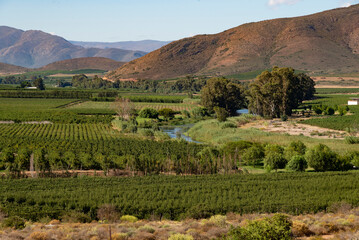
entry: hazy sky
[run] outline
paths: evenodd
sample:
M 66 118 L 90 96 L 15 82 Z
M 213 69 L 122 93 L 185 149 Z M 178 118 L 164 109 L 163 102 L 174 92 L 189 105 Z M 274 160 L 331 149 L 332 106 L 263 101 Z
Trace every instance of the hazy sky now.
M 299 16 L 359 3 L 359 0 L 0 0 L 0 25 L 9 26 L 25 30 L 35 29 L 58 35 L 69 40 L 90 41 L 104 41 L 108 42 L 149 39 L 162 40 L 174 40 L 199 34 L 205 34 L 217 33 L 245 23 L 275 18 Z

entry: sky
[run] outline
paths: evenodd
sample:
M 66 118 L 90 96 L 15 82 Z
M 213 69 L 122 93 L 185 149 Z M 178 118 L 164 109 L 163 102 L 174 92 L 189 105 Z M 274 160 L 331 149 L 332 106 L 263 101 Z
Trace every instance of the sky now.
M 340 7 L 347 7 L 354 4 L 358 4 L 359 0 L 0 0 L 0 26 L 8 26 L 24 30 L 40 30 L 63 37 L 68 40 L 109 42 L 126 41 L 135 41 L 149 39 L 167 41 L 177 40 L 185 37 L 189 37 L 199 34 L 213 34 L 250 22 L 254 22 L 276 18 L 291 17 L 306 15 Z

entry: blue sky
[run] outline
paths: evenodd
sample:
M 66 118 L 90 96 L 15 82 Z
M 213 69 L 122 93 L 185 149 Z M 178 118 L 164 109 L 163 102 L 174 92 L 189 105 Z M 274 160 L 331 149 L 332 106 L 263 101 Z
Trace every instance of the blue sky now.
M 9 26 L 25 30 L 34 29 L 43 31 L 61 36 L 69 40 L 90 41 L 103 41 L 108 42 L 149 39 L 162 40 L 174 40 L 199 34 L 208 34 L 217 33 L 245 23 L 277 18 L 300 16 L 359 3 L 359 0 L 0 0 L 0 25 Z

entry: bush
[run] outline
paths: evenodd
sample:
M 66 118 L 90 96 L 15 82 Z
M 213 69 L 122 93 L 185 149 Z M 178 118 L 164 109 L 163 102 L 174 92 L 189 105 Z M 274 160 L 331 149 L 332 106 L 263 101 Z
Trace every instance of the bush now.
M 336 170 L 335 168 L 335 164 L 337 160 L 337 154 L 330 149 L 330 148 L 325 145 L 321 144 L 320 144 L 309 150 L 306 154 L 306 158 L 309 166 L 313 168 L 314 168 L 315 171 L 321 171 Z
M 138 218 L 134 216 L 128 215 L 123 215 L 120 219 L 121 221 L 130 222 L 137 222 L 138 220 Z
M 257 145 L 254 145 L 249 148 L 245 150 L 242 156 L 242 159 L 245 164 L 254 166 L 259 164 L 265 156 L 264 151 L 262 147 Z
M 116 233 L 112 235 L 112 239 L 110 240 L 127 240 L 128 238 L 128 234 L 126 233 Z
M 151 118 L 155 119 L 158 118 L 159 114 L 158 111 L 152 108 L 143 108 L 139 113 L 139 117 L 144 118 Z
M 205 108 L 201 107 L 197 107 L 193 109 L 192 108 L 191 115 L 192 117 L 197 118 L 201 118 L 209 115 L 208 110 Z
M 300 155 L 296 155 L 291 158 L 291 159 L 288 163 L 286 167 L 287 169 L 292 171 L 301 172 L 305 171 L 305 170 L 308 166 L 307 162 L 304 157 L 305 156 Z
M 237 125 L 231 122 L 225 122 L 221 125 L 221 129 L 232 128 L 237 128 Z
M 218 107 L 214 107 L 214 110 L 216 114 L 216 118 L 217 118 L 219 122 L 223 122 L 226 121 L 229 116 L 229 115 L 228 111 L 224 108 Z
M 154 135 L 154 134 L 153 130 L 149 129 L 140 129 L 139 132 L 142 136 L 149 137 L 153 137 Z
M 277 171 L 277 169 L 281 169 L 285 168 L 286 164 L 287 164 L 287 160 L 285 159 L 283 154 L 276 152 L 270 152 L 265 156 L 264 160 L 264 164 L 265 168 L 269 171 L 273 170 L 273 169 Z
M 215 215 L 211 217 L 210 216 L 209 222 L 213 224 L 218 227 L 222 227 L 220 228 L 226 227 L 227 223 L 226 220 L 227 222 L 227 217 L 222 215 Z
M 46 232 L 34 232 L 30 234 L 30 239 L 35 240 L 46 240 L 51 239 Z
M 244 240 L 260 240 L 264 239 L 273 240 L 287 240 L 291 239 L 291 230 L 292 222 L 290 221 L 288 216 L 281 214 L 276 214 L 271 218 L 265 218 L 261 220 L 257 220 L 251 221 L 244 227 L 240 227 L 232 228 L 227 235 L 226 239 L 231 240 L 235 240 L 239 239 Z
M 25 220 L 17 216 L 12 216 L 8 218 L 6 218 L 3 222 L 3 227 L 8 227 L 16 229 L 21 229 L 25 228 Z
M 194 240 L 194 239 L 191 235 L 179 234 L 175 234 L 171 235 L 168 239 L 169 240 Z
M 346 136 L 348 137 L 345 137 L 345 142 L 348 144 L 359 144 L 359 137 L 350 136 Z
M 330 107 L 326 107 L 325 111 L 324 109 L 324 114 L 327 115 L 334 115 L 335 111 L 334 108 Z
M 155 231 L 155 229 L 150 226 L 146 225 L 142 226 L 137 230 L 150 233 L 154 233 Z
M 63 216 L 62 217 L 62 221 L 67 222 L 73 222 L 86 223 L 91 222 L 91 218 L 86 214 L 81 212 L 72 211 L 67 213 Z
M 176 112 L 169 108 L 164 108 L 162 109 L 161 109 L 158 111 L 159 115 L 164 117 L 165 120 L 169 120 L 173 118 L 174 117 Z

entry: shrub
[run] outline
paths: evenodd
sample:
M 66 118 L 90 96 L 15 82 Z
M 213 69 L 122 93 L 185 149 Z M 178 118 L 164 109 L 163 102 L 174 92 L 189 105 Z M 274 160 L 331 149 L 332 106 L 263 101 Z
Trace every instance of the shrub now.
M 319 115 L 323 113 L 321 112 L 323 112 L 321 107 L 316 105 L 314 106 L 312 107 L 314 108 L 312 108 L 315 113 Z
M 359 137 L 350 136 L 346 136 L 348 137 L 345 137 L 345 142 L 348 144 L 359 144 Z
M 50 239 L 50 238 L 46 232 L 36 232 L 36 231 L 30 234 L 30 239 L 35 240 L 46 240 Z
M 271 218 L 265 218 L 261 220 L 257 220 L 251 221 L 244 227 L 240 227 L 232 228 L 229 232 L 226 239 L 231 240 L 241 239 L 242 240 L 263 240 L 261 239 L 284 240 L 291 239 L 291 230 L 292 222 L 290 221 L 288 216 L 281 214 L 276 214 Z
M 168 239 L 169 240 L 194 240 L 194 239 L 191 235 L 179 234 L 175 234 L 171 235 Z
M 259 164 L 265 156 L 264 151 L 262 147 L 257 145 L 253 145 L 253 146 L 245 150 L 242 156 L 242 159 L 245 164 L 254 166 Z
M 334 108 L 330 107 L 326 107 L 325 111 L 324 109 L 324 114 L 327 115 L 334 115 L 335 111 Z
M 153 130 L 149 129 L 140 129 L 139 133 L 143 136 L 148 137 L 153 137 L 154 135 L 154 134 Z
M 209 222 L 213 224 L 218 227 L 222 227 L 221 228 L 226 226 L 227 224 L 226 222 L 227 218 L 226 216 L 220 215 L 215 215 L 211 217 L 210 216 Z
M 270 152 L 265 156 L 264 160 L 264 164 L 265 168 L 269 171 L 273 170 L 273 169 L 277 171 L 277 169 L 281 169 L 285 168 L 286 164 L 287 164 L 287 160 L 285 159 L 283 154 L 276 152 Z
M 336 170 L 335 167 L 335 163 L 337 160 L 337 154 L 333 152 L 330 148 L 325 145 L 321 144 L 320 144 L 309 150 L 306 154 L 306 158 L 309 166 L 313 168 L 314 168 L 315 171 L 321 171 Z
M 138 218 L 134 216 L 128 215 L 123 215 L 120 219 L 121 221 L 132 222 L 137 222 L 138 220 Z
M 193 109 L 192 108 L 191 115 L 192 117 L 197 118 L 201 118 L 209 115 L 208 112 L 209 111 L 205 108 L 201 107 L 197 107 Z
M 231 122 L 225 122 L 221 125 L 221 129 L 232 128 L 237 128 L 237 125 Z
M 229 115 L 228 111 L 224 108 L 218 107 L 214 107 L 214 110 L 216 114 L 216 118 L 217 118 L 219 122 L 223 122 L 226 121 Z
M 112 240 L 127 240 L 128 238 L 128 234 L 124 233 L 116 233 L 112 235 Z
M 159 115 L 164 117 L 166 121 L 167 120 L 172 119 L 174 117 L 175 113 L 176 112 L 169 108 L 164 108 L 162 109 L 161 109 L 158 111 Z
M 7 218 L 3 221 L 3 225 L 4 227 L 8 227 L 16 229 L 21 229 L 25 228 L 25 220 L 17 216 L 12 216 L 8 218 Z
M 281 118 L 282 121 L 287 121 L 288 120 L 288 116 L 286 115 L 282 115 Z
M 305 156 L 298 155 L 294 155 L 288 163 L 286 167 L 287 169 L 292 171 L 301 172 L 305 171 L 305 170 L 308 166 L 307 162 L 304 157 Z
M 159 114 L 158 111 L 152 108 L 143 108 L 139 113 L 139 117 L 144 118 L 154 118 L 154 119 L 158 118 Z
M 67 222 L 75 222 L 84 223 L 91 222 L 91 218 L 86 214 L 81 212 L 72 211 L 67 213 L 63 216 L 62 217 L 62 221 Z
M 154 233 L 155 231 L 155 229 L 150 226 L 146 225 L 142 226 L 139 228 L 139 231 L 142 231 L 150 233 Z

